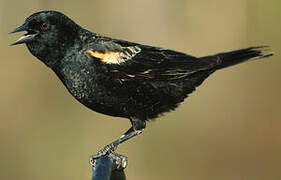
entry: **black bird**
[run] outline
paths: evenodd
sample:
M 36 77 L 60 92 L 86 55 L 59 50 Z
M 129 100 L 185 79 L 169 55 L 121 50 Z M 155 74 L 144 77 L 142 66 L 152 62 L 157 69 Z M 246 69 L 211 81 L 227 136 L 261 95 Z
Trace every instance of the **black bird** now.
M 24 23 L 10 33 L 24 31 L 28 32 L 18 40 L 11 45 L 13 45 L 25 43 L 30 52 L 55 72 L 71 94 L 80 102 L 87 107 L 97 112 L 112 116 L 128 118 L 133 126 L 117 140 L 101 149 L 94 158 L 101 156 L 114 151 L 119 144 L 139 134 L 145 129 L 147 121 L 157 117 L 162 114 L 173 110 L 211 74 L 218 70 L 250 60 L 268 57 L 273 55 L 273 53 L 264 51 L 269 49 L 265 46 L 253 47 L 202 57 L 196 57 L 172 50 L 156 47 L 115 39 L 91 32 L 81 27 L 65 15 L 56 11 L 42 11 L 33 14 L 26 19 Z

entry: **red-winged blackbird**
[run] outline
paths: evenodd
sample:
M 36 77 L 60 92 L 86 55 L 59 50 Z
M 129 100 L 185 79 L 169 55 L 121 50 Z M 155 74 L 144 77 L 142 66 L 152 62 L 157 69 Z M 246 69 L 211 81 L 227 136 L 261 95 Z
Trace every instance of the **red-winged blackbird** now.
M 128 118 L 133 126 L 120 138 L 112 143 L 104 147 L 95 157 L 98 157 L 112 151 L 121 143 L 133 137 L 142 132 L 146 125 L 146 121 L 157 117 L 163 113 L 173 110 L 211 74 L 217 70 L 253 59 L 257 59 L 272 56 L 272 52 L 266 53 L 262 52 L 268 48 L 263 46 L 249 48 L 197 58 L 186 54 L 168 49 L 144 45 L 127 41 L 109 38 L 89 31 L 81 27 L 62 13 L 54 11 L 43 11 L 30 15 L 23 24 L 10 33 L 24 31 L 28 31 L 25 35 L 11 45 L 13 45 L 25 43 L 32 54 L 53 70 L 64 84 L 70 93 L 80 102 L 87 107 L 95 111 L 112 116 Z

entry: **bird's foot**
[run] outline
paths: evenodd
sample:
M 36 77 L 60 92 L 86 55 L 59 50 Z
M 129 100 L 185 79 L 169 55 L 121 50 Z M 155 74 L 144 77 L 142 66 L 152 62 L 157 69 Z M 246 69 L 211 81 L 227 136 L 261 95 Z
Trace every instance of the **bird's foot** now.
M 128 163 L 128 158 L 125 156 L 118 154 L 114 152 L 112 152 L 106 156 L 109 156 L 113 162 L 112 170 L 114 171 L 115 170 L 122 170 L 126 168 Z M 91 157 L 90 162 L 90 163 L 94 169 L 95 165 L 96 166 L 97 159 L 92 159 Z
M 106 155 L 113 154 L 114 151 L 116 150 L 117 146 L 116 144 L 112 143 L 110 144 L 109 144 L 104 147 L 100 150 L 99 150 L 97 154 L 91 156 L 90 159 L 90 164 L 93 165 L 93 162 L 99 158 Z M 116 154 L 115 152 L 114 154 Z
M 125 156 L 115 153 L 114 150 L 111 150 L 105 151 L 105 148 L 109 146 L 108 144 L 106 147 L 105 147 L 101 150 L 95 155 L 91 156 L 89 160 L 92 167 L 94 168 L 99 157 L 106 156 L 110 157 L 113 162 L 112 170 L 120 170 L 125 169 L 128 163 L 128 158 Z
M 125 156 L 118 154 L 114 152 L 113 151 L 110 155 L 109 153 L 109 157 L 113 160 L 113 164 L 114 164 L 112 169 L 115 170 L 121 170 L 126 168 L 128 163 L 128 158 Z

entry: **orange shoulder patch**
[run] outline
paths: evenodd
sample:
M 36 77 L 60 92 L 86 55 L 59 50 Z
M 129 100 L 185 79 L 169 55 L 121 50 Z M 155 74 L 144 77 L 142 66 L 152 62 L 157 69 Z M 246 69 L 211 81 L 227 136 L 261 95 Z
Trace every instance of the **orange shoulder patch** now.
M 99 52 L 97 51 L 87 50 L 87 53 L 91 56 L 99 59 L 104 62 L 109 64 L 114 63 L 115 63 L 115 62 L 120 56 L 120 52 L 109 51 L 105 51 L 105 53 Z
M 138 53 L 140 52 L 140 48 L 132 47 L 125 47 L 127 48 L 123 48 L 122 51 L 111 51 L 107 50 L 104 52 L 100 52 L 91 50 L 87 50 L 87 53 L 91 56 L 99 59 L 103 62 L 107 64 L 119 64 L 124 62 L 132 58 Z

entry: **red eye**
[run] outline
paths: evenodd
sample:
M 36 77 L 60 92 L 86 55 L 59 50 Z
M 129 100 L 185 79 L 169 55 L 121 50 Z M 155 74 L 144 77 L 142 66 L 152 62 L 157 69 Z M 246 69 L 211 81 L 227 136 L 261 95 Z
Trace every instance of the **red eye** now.
M 42 31 L 43 30 L 47 30 L 49 27 L 49 26 L 47 23 L 43 23 L 41 26 Z

